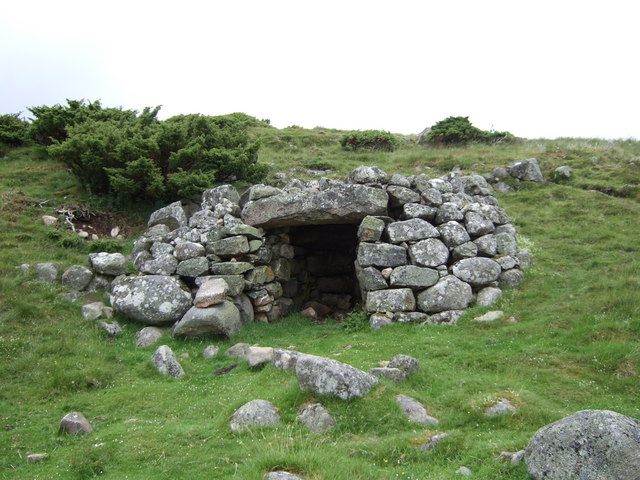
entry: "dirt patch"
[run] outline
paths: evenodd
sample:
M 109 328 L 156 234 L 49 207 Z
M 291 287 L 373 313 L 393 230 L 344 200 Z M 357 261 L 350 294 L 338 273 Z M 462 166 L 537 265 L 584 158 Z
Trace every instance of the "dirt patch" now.
M 83 206 L 76 205 L 72 206 L 65 206 L 55 211 L 67 226 L 78 233 L 86 232 L 91 239 L 94 235 L 100 238 L 125 238 L 132 233 L 132 229 L 123 218 L 113 213 L 90 210 Z

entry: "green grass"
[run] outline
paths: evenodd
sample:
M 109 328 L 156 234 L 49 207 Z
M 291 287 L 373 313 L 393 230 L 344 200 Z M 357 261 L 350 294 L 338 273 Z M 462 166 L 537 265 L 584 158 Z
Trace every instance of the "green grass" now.
M 361 164 L 378 164 L 389 173 L 414 173 L 417 167 L 431 167 L 426 172 L 443 172 L 455 166 L 482 173 L 516 159 L 535 156 L 543 166 L 571 165 L 576 176 L 566 184 L 527 185 L 516 193 L 498 197 L 519 230 L 519 242 L 532 250 L 533 264 L 521 289 L 507 292 L 494 307 L 519 321 L 476 324 L 471 319 L 489 309 L 474 307 L 454 327 L 395 324 L 378 331 L 359 329 L 355 318 L 348 326 L 332 321 L 317 326 L 294 314 L 276 324 L 251 324 L 232 340 L 179 341 L 166 334 L 161 342 L 190 357 L 180 360 L 187 375 L 178 381 L 160 376 L 148 362 L 155 347 L 136 348 L 133 338 L 140 325 L 119 317 L 125 332 L 116 340 L 107 339 L 96 324 L 82 320 L 78 305 L 60 299 L 61 285 L 42 285 L 33 274 L 19 275 L 16 265 L 46 261 L 87 264 L 88 245 L 73 241 L 70 233 L 41 225 L 40 216 L 69 201 L 93 204 L 63 168 L 47 159 L 41 150 L 16 149 L 0 163 L 0 478 L 67 479 L 231 478 L 258 479 L 271 469 L 284 468 L 315 480 L 364 479 L 450 479 L 462 464 L 472 469 L 477 479 L 527 479 L 526 468 L 495 461 L 499 452 L 523 449 L 537 429 L 575 411 L 588 408 L 609 409 L 640 419 L 637 393 L 640 387 L 640 244 L 636 241 L 640 208 L 637 188 L 627 186 L 638 179 L 639 142 L 568 139 L 527 141 L 511 146 L 426 149 L 409 143 L 394 153 L 350 154 L 339 149 L 340 132 L 328 129 L 264 129 L 255 132 L 263 138 L 261 161 L 275 164 L 272 172 L 331 167 L 336 177 Z M 405 383 L 397 385 L 385 381 L 361 399 L 346 402 L 301 392 L 293 374 L 268 366 L 253 370 L 243 363 L 225 376 L 212 376 L 214 370 L 237 362 L 222 355 L 205 361 L 200 354 L 209 342 L 223 350 L 237 342 L 283 347 L 334 358 L 366 370 L 400 352 L 419 358 L 422 368 Z M 279 406 L 282 425 L 235 434 L 228 428 L 228 417 L 241 405 L 257 397 Z M 294 420 L 299 406 L 320 400 L 337 420 L 336 429 L 323 435 L 311 434 Z M 413 426 L 404 419 L 393 399 L 398 392 L 421 400 L 441 424 L 435 427 Z M 82 438 L 57 434 L 59 421 L 69 411 L 80 411 L 94 424 L 95 432 Z M 483 409 L 504 397 L 520 408 L 514 416 L 485 418 Z M 441 431 L 450 434 L 433 451 L 420 452 L 415 447 Z M 27 464 L 26 454 L 47 452 L 50 457 L 38 464 Z M 133 229 L 143 216 L 140 210 L 130 220 Z M 84 301 L 102 299 L 97 293 Z

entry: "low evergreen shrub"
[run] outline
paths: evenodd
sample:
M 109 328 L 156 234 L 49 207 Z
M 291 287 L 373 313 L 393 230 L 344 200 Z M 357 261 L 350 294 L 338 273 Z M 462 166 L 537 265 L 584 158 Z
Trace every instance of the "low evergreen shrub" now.
M 362 131 L 353 131 L 343 137 L 340 142 L 344 149 L 354 151 L 360 150 L 381 151 L 386 151 L 390 152 L 395 150 L 399 146 L 400 142 L 396 136 L 388 132 L 377 130 L 366 130 Z

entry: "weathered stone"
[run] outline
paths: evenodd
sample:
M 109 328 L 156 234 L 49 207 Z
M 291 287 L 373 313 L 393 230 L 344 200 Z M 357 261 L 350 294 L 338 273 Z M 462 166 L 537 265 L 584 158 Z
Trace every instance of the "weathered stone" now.
M 518 288 L 524 279 L 524 274 L 522 270 L 516 269 L 506 271 L 502 272 L 499 278 L 499 285 L 501 289 L 510 288 Z
M 440 278 L 437 271 L 429 268 L 420 267 L 412 265 L 407 265 L 394 268 L 390 278 L 390 285 L 394 287 L 425 288 L 434 285 Z
M 443 242 L 435 238 L 425 239 L 414 244 L 409 247 L 409 256 L 413 264 L 424 267 L 435 267 L 446 264 L 449 257 L 449 250 Z
M 103 321 L 99 321 L 98 323 L 101 328 L 106 332 L 106 334 L 112 337 L 118 337 L 122 332 L 122 328 L 118 322 L 116 321 L 107 322 Z
M 228 287 L 227 296 L 233 297 L 241 295 L 245 287 L 245 278 L 241 275 L 210 275 L 206 276 L 195 278 L 196 285 L 200 287 L 207 281 L 211 279 L 222 279 L 227 283 Z
M 93 303 L 86 304 L 81 307 L 81 314 L 84 320 L 95 320 L 101 317 L 105 316 L 105 310 L 106 306 L 101 302 L 91 302 Z
M 427 320 L 428 316 L 424 313 L 420 312 L 394 312 L 394 321 L 404 323 L 421 323 Z
M 420 200 L 420 195 L 409 188 L 401 186 L 389 185 L 386 190 L 389 196 L 389 205 L 392 207 L 400 207 L 408 203 L 418 203 Z
M 114 281 L 110 298 L 110 302 L 114 309 L 123 315 L 142 322 L 148 325 L 161 325 L 175 322 L 181 318 L 191 305 L 191 295 L 187 288 L 179 281 L 172 277 L 157 275 L 138 277 L 121 277 Z
M 437 228 L 440 233 L 442 242 L 449 248 L 453 248 L 470 241 L 469 235 L 464 227 L 459 223 L 455 221 L 449 221 L 438 226 Z
M 431 437 L 429 441 L 422 445 L 418 447 L 418 450 L 423 451 L 427 451 L 432 449 L 435 448 L 438 443 L 449 436 L 449 434 L 445 433 L 440 433 L 442 434 L 437 434 Z
M 385 313 L 373 313 L 369 319 L 369 324 L 372 329 L 377 330 L 393 323 L 393 318 Z
M 274 356 L 274 350 L 272 347 L 268 347 L 250 346 L 247 351 L 245 358 L 250 367 L 256 367 L 256 366 L 271 362 Z
M 150 346 L 156 343 L 162 336 L 163 332 L 159 328 L 155 327 L 146 327 L 136 332 L 136 346 L 141 347 L 145 347 Z
M 399 404 L 404 414 L 410 423 L 419 423 L 427 425 L 438 425 L 439 421 L 435 418 L 429 415 L 425 407 L 418 401 L 408 396 L 399 393 L 395 398 L 397 403 Z
M 469 468 L 465 466 L 461 466 L 455 473 L 460 475 L 467 476 L 471 476 L 473 472 Z
M 584 410 L 548 425 L 536 432 L 525 451 L 525 461 L 529 474 L 536 480 L 637 480 L 640 469 L 640 420 L 611 411 L 603 410 Z
M 373 266 L 376 267 L 395 267 L 407 264 L 407 257 L 406 250 L 400 246 L 385 244 L 377 244 L 362 242 L 358 248 L 357 260 L 360 266 L 365 267 Z
M 517 245 L 515 237 L 511 234 L 506 232 L 502 232 L 495 235 L 497 246 L 497 253 L 503 255 L 516 255 L 517 251 Z
M 426 205 L 419 204 L 415 203 L 408 203 L 403 206 L 403 217 L 407 219 L 418 218 L 429 221 L 433 221 L 437 212 L 437 208 Z
M 232 301 L 239 311 L 240 315 L 240 320 L 243 326 L 252 322 L 253 322 L 255 317 L 255 313 L 251 301 L 248 296 L 244 294 L 240 294 L 232 298 Z
M 466 229 L 471 237 L 479 237 L 491 233 L 495 230 L 495 226 L 491 220 L 487 218 L 479 212 L 470 211 L 465 214 L 464 221 Z
M 221 185 L 219 186 L 205 191 L 202 195 L 202 201 L 201 206 L 202 210 L 212 210 L 224 199 L 228 199 L 231 203 L 238 204 L 240 200 L 240 196 L 235 187 L 228 185 Z
M 360 166 L 349 173 L 348 178 L 350 182 L 358 184 L 368 184 L 375 183 L 382 184 L 387 183 L 389 177 L 383 170 L 376 166 Z
M 478 249 L 476 244 L 472 242 L 467 242 L 455 247 L 452 251 L 452 256 L 454 260 L 458 260 L 466 258 L 471 258 L 476 257 L 478 253 Z
M 464 176 L 460 178 L 464 186 L 464 190 L 466 194 L 473 195 L 491 195 L 492 193 L 491 186 L 488 184 L 486 179 L 482 176 L 475 174 L 471 174 L 473 175 Z
M 161 275 L 166 276 L 173 275 L 176 271 L 179 262 L 172 254 L 164 254 L 157 257 L 146 260 L 139 268 L 140 272 L 152 275 Z
M 424 188 L 421 192 L 422 199 L 425 201 L 426 205 L 433 207 L 439 207 L 443 202 L 442 194 L 438 189 L 430 187 Z
M 507 170 L 512 177 L 522 181 L 543 182 L 544 178 L 540 169 L 537 159 L 533 158 L 519 160 L 514 162 L 507 166 Z
M 92 426 L 81 412 L 71 412 L 64 416 L 61 421 L 59 427 L 59 433 L 65 433 L 75 435 L 79 434 L 90 433 L 94 431 Z
M 527 249 L 518 249 L 518 250 L 516 254 L 517 261 L 518 259 L 519 268 L 523 270 L 527 270 L 530 266 L 531 264 L 531 260 L 529 252 Z
M 205 256 L 205 249 L 202 244 L 188 241 L 182 242 L 176 245 L 174 252 L 174 256 L 180 261 L 182 261 L 197 257 L 201 257 Z
M 298 412 L 296 419 L 306 425 L 312 432 L 320 433 L 334 428 L 336 423 L 333 417 L 329 413 L 326 408 L 319 403 L 303 406 Z
M 218 278 L 211 278 L 201 285 L 198 290 L 193 301 L 193 306 L 200 308 L 204 308 L 221 303 L 225 300 L 229 287 L 225 280 Z
M 494 257 L 497 253 L 497 241 L 495 235 L 491 234 L 487 234 L 474 240 L 473 242 L 477 247 L 478 252 L 478 256 L 489 257 Z
M 176 274 L 184 277 L 195 278 L 209 273 L 209 261 L 204 257 L 195 257 L 183 261 L 178 264 L 176 268 Z
M 193 338 L 205 336 L 219 335 L 223 335 L 230 338 L 239 332 L 242 325 L 239 311 L 233 303 L 226 300 L 218 304 L 205 308 L 191 307 L 185 314 L 180 321 L 175 324 L 172 330 L 173 336 L 177 338 Z
M 393 368 L 398 368 L 405 371 L 409 374 L 415 373 L 419 368 L 419 362 L 416 358 L 406 355 L 402 354 L 398 354 L 393 357 L 389 362 L 388 367 Z
M 307 355 L 298 359 L 296 366 L 296 377 L 302 390 L 321 395 L 333 395 L 344 400 L 360 397 L 369 392 L 371 388 L 377 384 L 378 380 L 373 375 L 366 373 L 351 366 L 328 358 Z
M 570 179 L 573 175 L 573 170 L 567 164 L 562 166 L 558 167 L 553 171 L 552 176 L 553 181 L 565 181 Z
M 385 228 L 385 222 L 380 218 L 372 216 L 366 216 L 362 221 L 359 226 L 357 234 L 358 238 L 361 242 L 375 242 L 379 241 Z
M 225 355 L 232 358 L 236 358 L 245 359 L 248 351 L 250 347 L 250 345 L 246 343 L 237 343 L 225 351 Z
M 216 255 L 223 257 L 233 256 L 245 254 L 249 252 L 249 245 L 246 236 L 234 236 L 214 241 L 210 245 L 212 252 Z
M 419 293 L 417 297 L 417 303 L 420 310 L 429 313 L 434 313 L 451 310 L 461 310 L 467 307 L 473 298 L 471 286 L 451 274 L 440 279 L 437 284 Z
M 476 301 L 477 305 L 482 306 L 490 306 L 501 297 L 502 293 L 501 289 L 494 287 L 486 287 L 479 291 L 477 297 Z
M 451 221 L 459 221 L 463 220 L 464 216 L 462 212 L 456 204 L 451 202 L 445 202 L 439 206 L 435 218 L 435 223 L 438 225 Z
M 438 230 L 428 222 L 418 218 L 390 223 L 386 228 L 387 237 L 391 243 L 395 243 L 410 242 L 430 238 L 434 238 L 439 236 Z
M 238 409 L 231 417 L 229 424 L 231 430 L 238 432 L 255 427 L 259 427 L 273 425 L 280 423 L 280 417 L 278 413 L 278 409 L 270 402 L 263 400 L 257 399 L 249 402 Z
M 516 257 L 507 255 L 505 256 L 501 256 L 495 257 L 495 261 L 499 264 L 503 271 L 512 269 L 518 266 L 518 261 Z
M 48 458 L 48 454 L 46 453 L 39 453 L 37 454 L 31 454 L 26 457 L 27 462 L 30 463 L 36 463 Z
M 60 277 L 61 271 L 60 265 L 52 263 L 38 263 L 35 267 L 35 271 L 40 281 L 50 283 L 57 281 Z
M 510 413 L 514 413 L 518 410 L 508 400 L 503 398 L 495 404 L 489 407 L 485 410 L 484 415 L 488 417 L 493 417 L 503 415 Z
M 159 224 L 166 225 L 171 231 L 181 227 L 187 226 L 188 222 L 184 210 L 180 201 L 171 204 L 152 213 L 148 222 L 148 227 L 152 227 Z
M 402 382 L 406 380 L 408 376 L 407 372 L 404 371 L 398 368 L 383 367 L 379 367 L 370 369 L 370 373 L 375 376 L 379 378 L 384 378 L 393 382 L 398 383 Z
M 497 280 L 502 272 L 500 265 L 495 261 L 491 259 L 482 257 L 475 257 L 461 260 L 455 263 L 452 269 L 452 273 L 461 280 L 475 287 L 485 286 Z
M 252 264 L 248 262 L 222 262 L 222 263 L 211 264 L 210 270 L 213 275 L 241 275 L 254 268 Z
M 276 280 L 283 281 L 288 281 L 291 277 L 291 263 L 288 259 L 284 258 L 278 258 L 280 259 L 273 260 L 270 265 L 274 274 Z
M 255 286 L 258 285 L 262 285 L 273 282 L 275 279 L 275 275 L 273 270 L 270 266 L 264 265 L 260 265 L 262 266 L 257 266 L 252 270 L 245 274 L 245 278 L 248 283 Z
M 261 184 L 257 184 L 252 186 L 247 190 L 246 195 L 246 201 L 253 201 L 284 193 L 282 189 L 267 185 Z M 245 198 L 245 194 L 243 194 L 243 199 Z
M 305 480 L 305 478 L 285 471 L 273 471 L 275 472 L 270 472 L 264 475 L 263 480 Z
M 313 192 L 292 190 L 283 194 L 269 197 L 247 203 L 242 211 L 242 216 L 246 224 L 268 228 L 283 226 L 328 224 L 357 223 L 368 215 L 378 216 L 387 214 L 388 195 L 384 190 L 363 185 L 332 184 L 329 189 Z
M 387 289 L 368 292 L 366 302 L 366 309 L 370 312 L 386 312 L 409 311 L 415 310 L 416 302 L 412 290 L 408 288 L 402 288 L 398 289 Z
M 294 369 L 296 365 L 299 358 L 306 355 L 306 354 L 291 350 L 281 349 L 275 348 L 273 354 L 271 362 L 274 367 L 280 369 L 287 370 Z
M 455 325 L 460 317 L 464 314 L 464 310 L 451 310 L 447 311 L 440 312 L 430 316 L 425 323 L 432 325 Z
M 161 373 L 178 379 L 184 375 L 184 371 L 171 348 L 166 345 L 161 345 L 154 353 L 151 358 L 151 361 L 155 368 Z
M 61 279 L 62 283 L 76 290 L 80 291 L 86 289 L 93 278 L 93 272 L 86 267 L 78 265 L 73 265 L 66 270 L 62 275 Z
M 474 321 L 481 322 L 490 322 L 498 320 L 504 316 L 504 312 L 502 311 L 490 311 L 480 316 L 474 317 Z
M 217 356 L 219 352 L 219 347 L 218 347 L 214 345 L 209 345 L 204 349 L 203 354 L 203 358 L 210 359 L 208 358 L 213 358 Z

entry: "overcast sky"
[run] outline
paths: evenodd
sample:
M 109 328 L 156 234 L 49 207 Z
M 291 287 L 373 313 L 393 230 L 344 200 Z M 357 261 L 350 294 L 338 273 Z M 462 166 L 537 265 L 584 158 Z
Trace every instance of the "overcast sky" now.
M 238 111 L 269 120 L 278 128 L 292 125 L 346 129 L 380 129 L 405 134 L 416 133 L 447 116 L 468 116 L 474 125 L 484 129 L 507 130 L 521 137 L 563 137 L 640 138 L 640 4 L 632 0 L 537 0 L 335 1 L 273 0 L 179 1 L 17 0 L 3 3 L 0 18 L 0 113 L 26 112 L 28 106 L 64 103 L 66 98 L 100 100 L 103 105 L 140 110 L 146 106 L 162 105 L 161 118 L 181 113 L 224 114 Z

